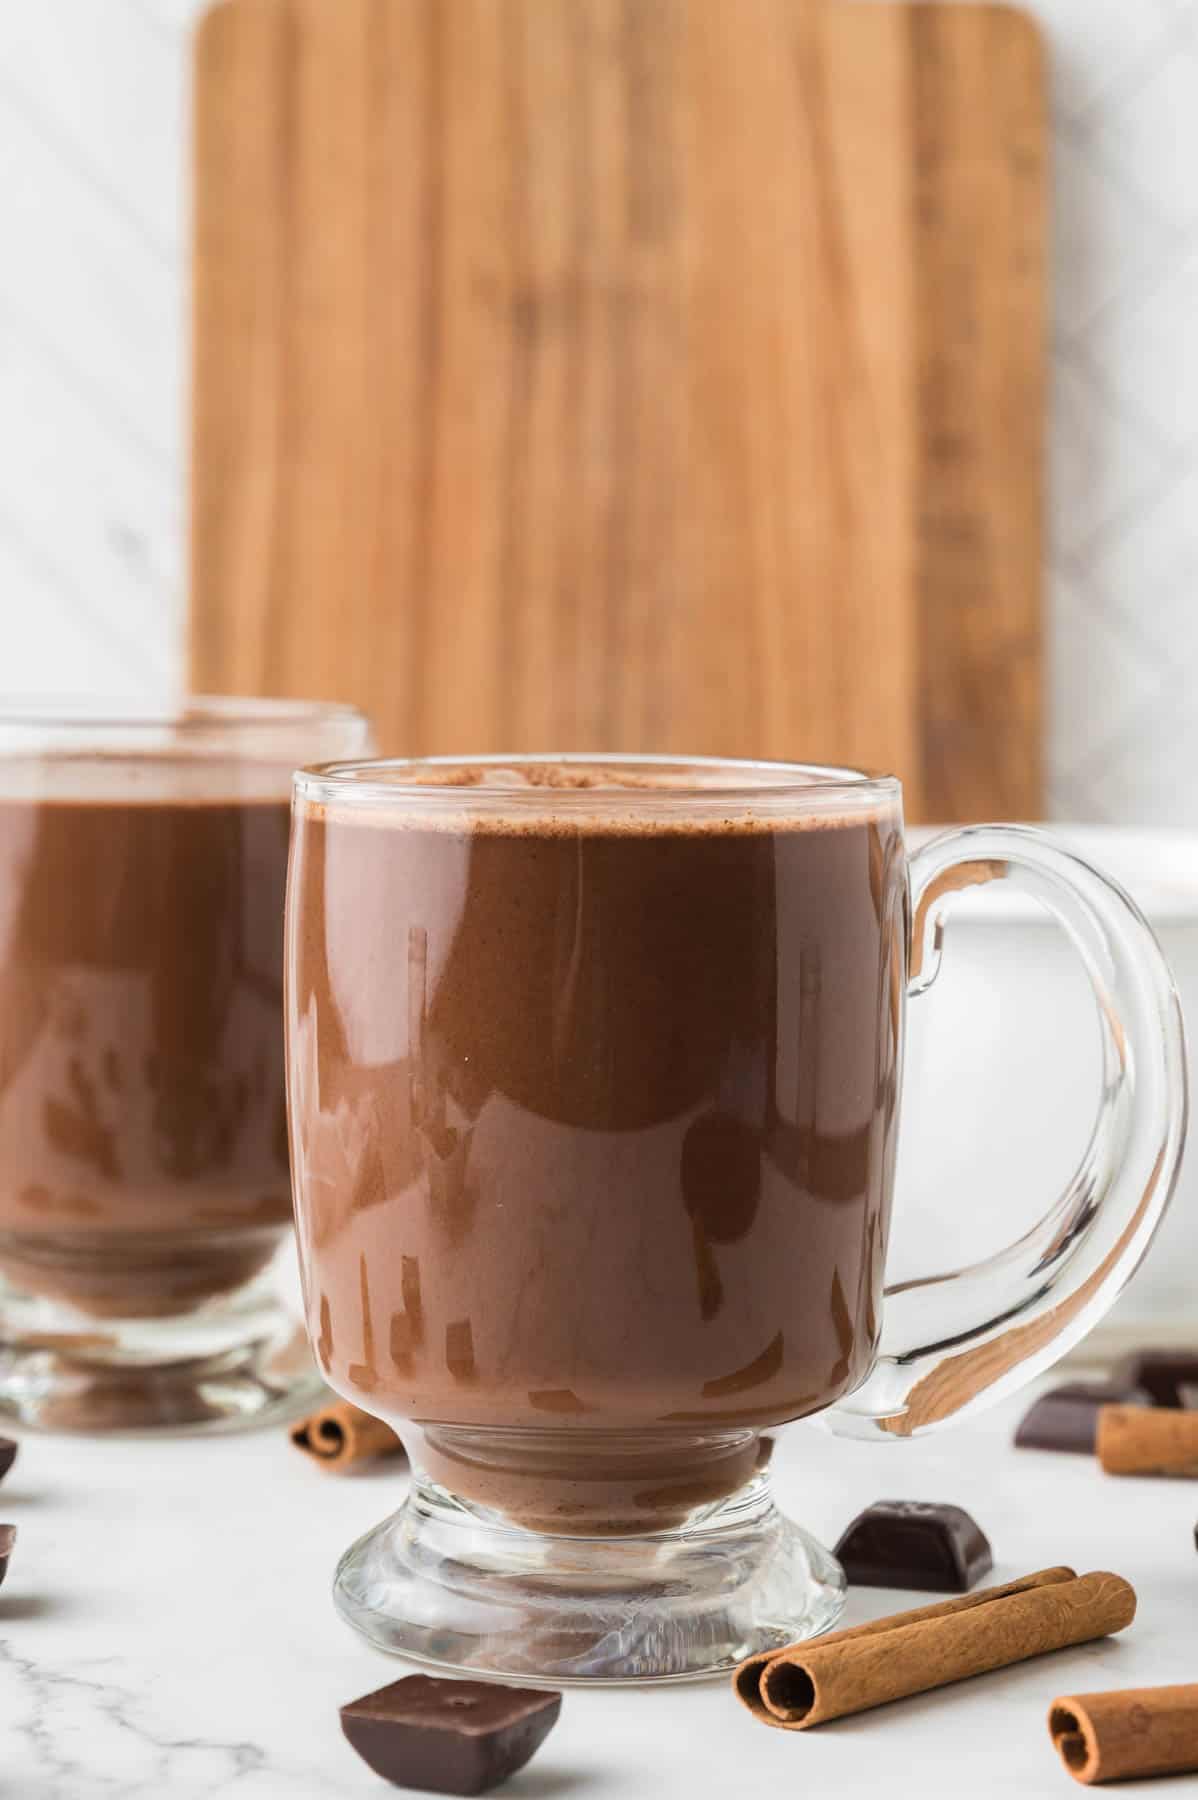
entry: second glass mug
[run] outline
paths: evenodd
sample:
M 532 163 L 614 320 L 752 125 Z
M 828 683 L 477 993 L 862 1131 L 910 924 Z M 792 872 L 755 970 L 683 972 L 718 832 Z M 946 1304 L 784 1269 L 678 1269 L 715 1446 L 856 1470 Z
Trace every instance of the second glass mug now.
M 1120 889 L 1037 831 L 1001 825 L 954 830 L 907 858 L 898 781 L 846 769 L 753 762 L 555 756 L 331 765 L 297 775 L 285 953 L 291 1148 L 309 1332 L 330 1385 L 401 1431 L 414 1469 L 407 1502 L 343 1556 L 334 1587 L 340 1611 L 378 1645 L 443 1666 L 569 1681 L 684 1678 L 826 1629 L 842 1608 L 844 1577 L 829 1552 L 775 1509 L 768 1480 L 768 1434 L 790 1420 L 820 1412 L 834 1432 L 900 1438 L 934 1429 L 1023 1385 L 1077 1341 L 1111 1304 L 1145 1250 L 1170 1195 L 1185 1132 L 1186 1078 L 1181 1019 L 1169 972 L 1150 930 Z M 935 981 L 944 920 L 963 889 L 1013 883 L 1055 912 L 1084 962 L 1096 998 L 1104 1060 L 1096 1123 L 1072 1180 L 1032 1230 L 1004 1252 L 964 1269 L 883 1289 L 906 1004 Z
M 0 1412 L 32 1426 L 83 1431 L 238 1425 L 273 1416 L 320 1390 L 303 1340 L 271 1277 L 292 1232 L 283 1074 L 281 930 L 292 771 L 312 759 L 370 753 L 368 722 L 350 707 L 284 700 L 193 697 L 160 705 L 54 701 L 0 707 Z

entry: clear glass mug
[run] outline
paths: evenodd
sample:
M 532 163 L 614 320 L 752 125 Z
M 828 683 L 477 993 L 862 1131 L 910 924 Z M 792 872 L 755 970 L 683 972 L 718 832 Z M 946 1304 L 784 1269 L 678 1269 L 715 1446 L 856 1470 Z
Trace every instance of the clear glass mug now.
M 271 1415 L 317 1384 L 305 1342 L 279 1296 L 274 1262 L 291 1233 L 282 1032 L 282 927 L 292 771 L 317 757 L 370 753 L 369 725 L 352 708 L 285 701 L 196 698 L 161 707 L 62 703 L 0 707 L 0 1412 L 35 1426 L 81 1430 L 229 1424 Z
M 1024 1384 L 1064 1352 L 1106 1311 L 1144 1252 L 1169 1197 L 1185 1133 L 1186 1081 L 1181 1017 L 1167 966 L 1147 925 L 1118 887 L 1037 831 L 997 825 L 950 832 L 907 859 L 898 782 L 848 770 L 750 762 L 560 756 L 340 764 L 297 775 L 286 928 L 289 1117 L 308 1329 L 331 1386 L 400 1430 L 413 1463 L 407 1503 L 342 1557 L 334 1591 L 342 1614 L 380 1646 L 453 1668 L 586 1681 L 692 1676 L 827 1628 L 842 1608 L 843 1575 L 828 1551 L 774 1509 L 767 1467 L 769 1434 L 791 1419 L 821 1412 L 833 1431 L 895 1439 L 936 1428 Z M 1071 1182 L 1027 1236 L 985 1263 L 884 1289 L 906 1002 L 933 985 L 945 920 L 962 889 L 1011 883 L 1041 900 L 1065 927 L 1092 981 L 1105 1056 L 1096 1123 Z

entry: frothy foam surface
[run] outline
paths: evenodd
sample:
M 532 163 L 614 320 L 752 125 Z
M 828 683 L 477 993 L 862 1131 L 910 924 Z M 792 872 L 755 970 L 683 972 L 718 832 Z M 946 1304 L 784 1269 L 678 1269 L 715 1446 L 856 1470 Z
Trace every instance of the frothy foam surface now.
M 772 781 L 769 768 L 679 763 L 658 765 L 610 763 L 598 759 L 593 762 L 540 763 L 536 762 L 438 764 L 434 762 L 387 766 L 376 778 L 397 786 L 489 788 L 507 791 L 546 790 L 621 791 L 657 792 L 739 790 L 747 786 L 777 786 L 814 789 L 838 784 L 835 772 L 803 772 L 801 777 L 783 766 Z
M 292 766 L 227 757 L 179 756 L 166 753 L 63 755 L 51 753 L 41 757 L 0 757 L 0 804 L 25 802 L 38 805 L 93 805 L 97 806 L 286 804 L 290 795 Z
M 500 764 L 478 762 L 361 765 L 337 779 L 337 795 L 317 776 L 317 796 L 301 796 L 297 804 L 302 817 L 335 825 L 359 825 L 382 829 L 443 831 L 476 835 L 737 835 L 805 830 L 820 831 L 899 821 L 898 804 L 879 803 L 876 786 L 845 771 L 798 770 L 784 765 L 623 764 L 595 761 L 540 763 L 514 760 Z
M 623 814 L 606 811 L 504 813 L 500 811 L 475 812 L 459 809 L 423 812 L 386 807 L 354 807 L 300 802 L 296 811 L 304 821 L 336 828 L 442 833 L 453 835 L 546 838 L 721 836 L 777 835 L 782 833 L 825 832 L 899 825 L 898 812 L 873 808 L 854 813 L 798 813 L 750 811 L 700 815 L 649 811 Z

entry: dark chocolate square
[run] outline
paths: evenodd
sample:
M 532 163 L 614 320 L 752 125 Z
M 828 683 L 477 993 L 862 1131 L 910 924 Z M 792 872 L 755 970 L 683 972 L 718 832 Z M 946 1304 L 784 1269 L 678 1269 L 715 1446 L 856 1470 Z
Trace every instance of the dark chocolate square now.
M 10 1524 L 0 1524 L 0 1584 L 2 1584 L 6 1575 L 17 1533 L 17 1528 Z
M 1094 1454 L 1098 1412 L 1104 1404 L 1151 1405 L 1151 1398 L 1145 1389 L 1113 1381 L 1106 1383 L 1068 1383 L 1047 1391 L 1034 1401 L 1017 1428 L 1014 1441 L 1017 1447 L 1043 1449 L 1072 1453 Z
M 962 1508 L 944 1504 L 909 1501 L 886 1501 L 875 1503 L 853 1520 L 838 1542 L 835 1553 L 842 1564 L 850 1584 L 941 1592 L 965 1592 L 993 1567 L 990 1544 L 972 1517 Z
M 1170 1408 L 1182 1408 L 1185 1404 L 1185 1398 L 1181 1391 L 1183 1387 L 1198 1386 L 1198 1349 L 1160 1349 L 1144 1348 L 1130 1354 L 1118 1365 L 1114 1379 L 1146 1390 L 1153 1405 Z
M 340 1708 L 342 1730 L 352 1746 L 376 1773 L 394 1784 L 440 1793 L 471 1795 L 483 1793 L 508 1778 L 531 1758 L 559 1717 L 561 1694 L 467 1680 L 449 1680 L 416 1675 L 403 1678 Z

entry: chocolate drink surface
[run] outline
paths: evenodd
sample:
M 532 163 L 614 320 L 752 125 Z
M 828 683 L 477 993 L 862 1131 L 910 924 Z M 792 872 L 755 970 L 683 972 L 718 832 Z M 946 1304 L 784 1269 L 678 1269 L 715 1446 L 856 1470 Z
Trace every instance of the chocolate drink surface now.
M 283 1070 L 281 934 L 289 808 L 279 797 L 255 797 L 242 768 L 120 759 L 121 798 L 106 797 L 115 771 L 94 757 L 86 767 L 40 766 L 22 787 L 20 766 L 0 767 L 0 1270 L 20 1288 L 64 1301 L 97 1318 L 167 1316 L 239 1287 L 269 1260 L 290 1218 Z
M 546 794 L 543 814 L 425 819 L 391 809 L 299 808 L 288 904 L 293 922 L 288 1004 L 293 1158 L 310 1327 L 321 1365 L 337 1389 L 393 1422 L 416 1421 L 415 1460 L 457 1494 L 549 1531 L 652 1529 L 742 1485 L 755 1468 L 759 1429 L 823 1408 L 862 1379 L 873 1355 L 889 1201 L 904 959 L 905 870 L 897 818 L 681 821 L 623 814 L 568 817 Z

